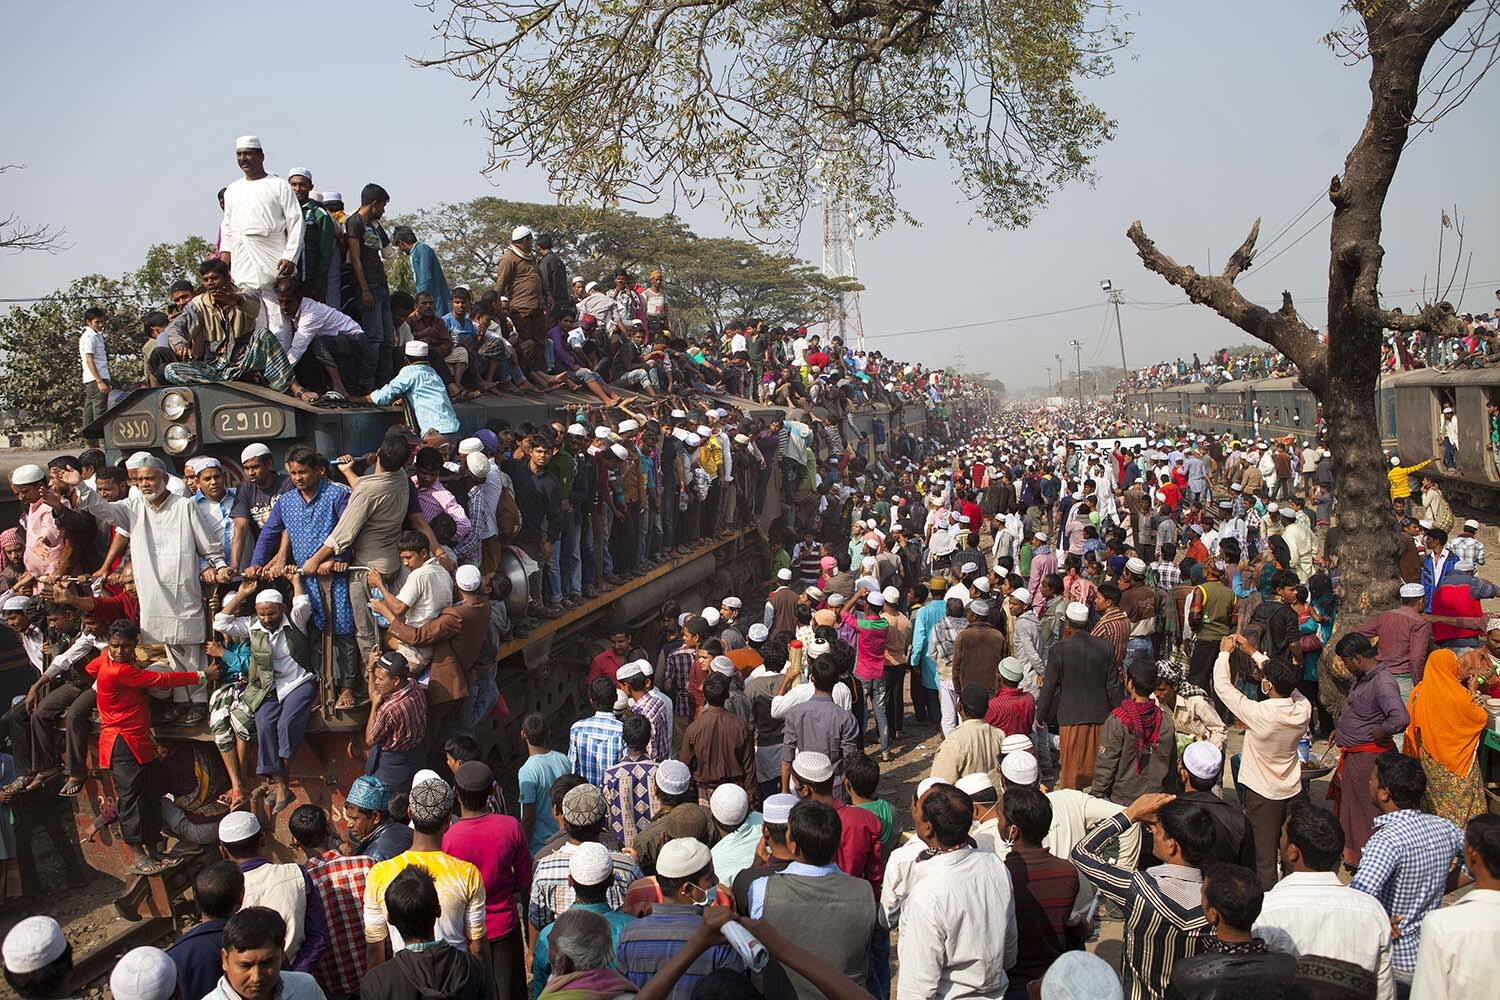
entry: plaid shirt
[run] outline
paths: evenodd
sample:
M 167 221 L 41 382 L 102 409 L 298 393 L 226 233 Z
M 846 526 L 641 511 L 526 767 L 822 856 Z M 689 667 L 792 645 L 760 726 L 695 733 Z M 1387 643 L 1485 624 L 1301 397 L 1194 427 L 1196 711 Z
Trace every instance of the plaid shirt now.
M 534 873 L 527 909 L 527 921 L 539 930 L 549 925 L 573 904 L 576 894 L 569 880 L 569 866 L 574 845 L 568 842 L 538 863 Z M 618 910 L 623 906 L 626 892 L 635 876 L 635 863 L 629 856 L 618 852 L 611 852 L 613 878 L 606 892 L 606 901 L 612 909 Z
M 623 724 L 609 712 L 596 712 L 594 716 L 575 722 L 570 731 L 569 756 L 574 772 L 596 787 L 602 786 L 606 770 L 618 762 L 623 754 Z
M 1448 820 L 1413 809 L 1403 809 L 1374 817 L 1374 829 L 1361 854 L 1360 866 L 1351 883 L 1352 888 L 1374 896 L 1392 917 L 1401 916 L 1400 935 L 1392 941 L 1392 968 L 1409 973 L 1415 970 L 1423 917 L 1441 905 L 1452 862 L 1462 860 L 1464 832 Z
M 368 856 L 345 856 L 336 851 L 329 851 L 306 863 L 306 869 L 319 893 L 327 920 L 329 944 L 313 973 L 329 997 L 343 997 L 356 993 L 367 969 L 363 916 L 363 899 L 368 872 L 375 862 Z
M 651 737 L 646 750 L 646 755 L 658 761 L 666 759 L 671 755 L 671 749 L 673 723 L 668 700 L 648 694 L 631 705 L 633 712 L 647 719 L 651 726 Z
M 676 716 L 684 718 L 696 717 L 697 703 L 691 690 L 692 681 L 695 670 L 696 651 L 683 647 L 674 651 L 666 657 L 663 667 L 663 678 L 664 686 L 670 688 Z
M 1486 550 L 1484 544 L 1479 538 L 1473 536 L 1459 535 L 1450 539 L 1447 546 L 1449 551 L 1455 554 L 1459 560 L 1467 558 L 1471 559 L 1476 567 L 1485 564 Z
M 1170 561 L 1163 560 L 1152 564 L 1151 569 L 1155 572 L 1158 586 L 1169 591 L 1181 583 L 1181 572 L 1178 566 Z
M 377 745 L 386 750 L 401 751 L 414 749 L 423 743 L 426 735 L 427 709 L 425 687 L 414 681 L 408 681 L 404 686 L 382 699 L 376 711 L 377 720 L 369 742 L 372 746 Z
M 623 760 L 607 769 L 601 789 L 607 805 L 609 828 L 623 848 L 630 848 L 637 833 L 651 821 L 659 806 L 654 791 L 654 775 L 659 763 L 648 755 L 644 758 Z

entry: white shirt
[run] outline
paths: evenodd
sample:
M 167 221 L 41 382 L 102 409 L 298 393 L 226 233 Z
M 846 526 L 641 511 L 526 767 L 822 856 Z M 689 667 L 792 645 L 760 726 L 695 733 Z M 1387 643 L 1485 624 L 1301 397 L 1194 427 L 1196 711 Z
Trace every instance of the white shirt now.
M 887 859 L 883 878 L 878 918 L 881 925 L 889 929 L 897 926 L 901 909 L 911 888 L 911 874 L 915 860 L 925 848 L 925 844 L 914 834 L 892 851 Z
M 1430 912 L 1423 920 L 1421 940 L 1410 996 L 1426 1000 L 1457 1000 L 1491 995 L 1500 979 L 1500 902 L 1500 891 L 1474 889 L 1451 906 Z
M 1377 899 L 1342 883 L 1335 872 L 1291 872 L 1265 894 L 1261 912 L 1251 932 L 1265 941 L 1269 950 L 1294 955 L 1323 955 L 1349 961 L 1377 975 L 1377 1000 L 1391 1000 L 1394 994 L 1391 960 L 1390 919 Z M 1465 949 L 1465 962 L 1472 960 L 1479 949 Z M 1492 913 L 1489 918 L 1494 929 L 1500 913 Z
M 453 603 L 453 580 L 445 568 L 434 558 L 429 558 L 427 562 L 411 571 L 396 596 L 407 608 L 403 618 L 406 624 L 415 628 L 436 618 L 441 611 Z M 415 647 L 402 643 L 400 648 L 413 662 L 427 664 L 431 661 L 433 646 Z
M 103 333 L 85 326 L 79 338 L 79 349 L 82 374 L 82 384 L 93 384 L 97 379 L 89 373 L 87 362 L 88 357 L 93 358 L 98 380 L 108 381 L 110 377 L 105 339 Z
M 771 714 L 773 719 L 781 719 L 794 707 L 810 700 L 816 692 L 811 681 L 804 681 L 795 686 L 785 694 L 774 696 L 771 705 Z M 850 689 L 842 682 L 837 682 L 831 694 L 834 703 L 847 711 L 851 710 L 852 701 Z
M 107 640 L 98 638 L 87 632 L 82 632 L 67 649 L 55 655 L 51 663 L 43 673 L 43 677 L 50 678 L 60 677 L 76 665 L 80 667 L 93 658 L 103 649 L 107 647 Z
M 296 689 L 314 680 L 313 675 L 296 662 L 290 651 L 286 633 L 288 620 L 299 630 L 305 633 L 310 617 L 311 609 L 310 598 L 305 594 L 294 596 L 291 607 L 283 616 L 275 632 L 267 630 L 258 616 L 232 616 L 219 611 L 214 617 L 213 628 L 230 639 L 246 641 L 254 630 L 268 635 L 276 696 L 278 700 L 283 700 Z
M 912 886 L 902 911 L 898 949 L 900 968 L 898 1000 L 957 1000 L 969 997 L 1001 997 L 1009 986 L 1005 969 L 1015 964 L 1019 950 L 1011 880 L 1003 861 L 993 853 L 966 847 L 925 860 L 913 868 Z
M 297 261 L 301 254 L 303 237 L 303 218 L 300 204 L 287 182 L 275 174 L 254 180 L 241 177 L 226 187 L 220 236 L 222 248 L 231 254 L 232 279 L 237 283 L 259 288 L 272 284 L 278 275 L 277 265 L 280 260 Z
M 274 332 L 285 352 L 289 363 L 294 365 L 300 360 L 316 336 L 363 336 L 363 328 L 358 323 L 342 312 L 310 298 L 304 298 L 295 319 L 283 316 L 281 326 Z

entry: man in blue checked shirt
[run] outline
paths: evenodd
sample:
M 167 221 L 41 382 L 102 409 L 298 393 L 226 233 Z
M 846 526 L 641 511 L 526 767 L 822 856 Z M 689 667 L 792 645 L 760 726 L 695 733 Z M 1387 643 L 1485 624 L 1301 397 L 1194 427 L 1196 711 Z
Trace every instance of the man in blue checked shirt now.
M 1374 819 L 1374 831 L 1364 847 L 1351 887 L 1376 897 L 1392 920 L 1394 937 L 1391 960 L 1398 998 L 1408 996 L 1416 963 L 1423 917 L 1440 906 L 1445 893 L 1468 881 L 1461 867 L 1465 833 L 1446 819 L 1420 811 L 1427 786 L 1426 774 L 1418 760 L 1394 750 L 1379 755 L 1369 781 L 1368 793 L 1381 814 Z
M 623 725 L 613 712 L 616 696 L 615 684 L 606 677 L 597 677 L 589 684 L 589 698 L 595 710 L 594 715 L 574 723 L 570 729 L 569 756 L 574 772 L 596 787 L 602 786 L 606 770 L 620 761 L 623 745 Z

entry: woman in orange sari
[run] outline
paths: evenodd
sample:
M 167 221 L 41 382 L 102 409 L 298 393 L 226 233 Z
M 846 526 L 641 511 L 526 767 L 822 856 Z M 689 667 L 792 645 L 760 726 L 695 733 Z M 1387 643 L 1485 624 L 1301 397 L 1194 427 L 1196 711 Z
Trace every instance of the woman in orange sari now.
M 1422 681 L 1413 688 L 1408 700 L 1409 723 L 1402 750 L 1420 760 L 1428 779 L 1428 810 L 1463 827 L 1470 818 L 1487 810 L 1478 761 L 1478 747 L 1489 718 L 1486 711 L 1477 704 L 1461 678 L 1458 658 L 1452 650 L 1438 648 L 1428 657 Z

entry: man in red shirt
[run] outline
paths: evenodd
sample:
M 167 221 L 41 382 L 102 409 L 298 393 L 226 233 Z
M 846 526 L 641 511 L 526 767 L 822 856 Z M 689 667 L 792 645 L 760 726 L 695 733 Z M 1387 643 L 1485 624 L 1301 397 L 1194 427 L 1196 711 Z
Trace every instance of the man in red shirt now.
M 618 670 L 625 662 L 630 653 L 632 645 L 632 637 L 630 631 L 622 630 L 609 635 L 610 646 L 593 658 L 588 675 L 585 680 L 586 686 L 597 677 L 604 677 L 613 683 L 616 679 Z
M 1035 700 L 1033 695 L 1020 689 L 1019 685 L 1024 673 L 1023 663 L 1015 656 L 1006 656 L 998 665 L 999 686 L 996 695 L 989 700 L 984 720 L 988 724 L 996 727 L 1006 734 L 1019 734 L 1028 739 L 1034 728 L 1035 722 Z
M 140 874 L 158 874 L 173 865 L 161 857 L 161 809 L 160 768 L 151 731 L 149 689 L 183 687 L 218 680 L 219 668 L 211 663 L 204 672 L 142 670 L 134 665 L 140 627 L 123 618 L 109 626 L 109 647 L 85 668 L 95 680 L 100 727 L 98 754 L 100 767 L 110 769 L 117 797 L 117 806 L 124 841 L 139 855 L 133 870 Z
M 827 755 L 817 751 L 799 751 L 793 761 L 792 770 L 795 792 L 801 798 L 824 803 L 837 811 L 841 825 L 840 840 L 834 863 L 846 873 L 869 881 L 879 899 L 885 864 L 879 848 L 881 830 L 879 818 L 871 811 L 852 805 L 840 805 L 833 797 L 834 766 Z

